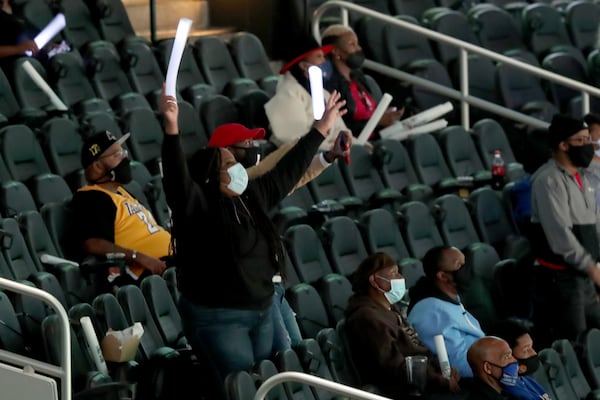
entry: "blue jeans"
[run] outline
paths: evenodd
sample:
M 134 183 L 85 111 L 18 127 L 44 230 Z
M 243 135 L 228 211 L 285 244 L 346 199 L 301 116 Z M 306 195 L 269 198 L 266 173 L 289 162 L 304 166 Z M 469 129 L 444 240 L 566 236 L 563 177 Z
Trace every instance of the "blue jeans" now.
M 263 310 L 252 310 L 221 308 L 211 308 L 197 305 L 189 301 L 182 295 L 179 302 L 179 308 L 185 333 L 193 349 L 197 349 L 211 358 L 219 372 L 222 380 L 232 371 L 250 370 L 257 361 L 268 358 L 272 355 L 273 341 L 273 330 L 272 305 Z
M 284 296 L 285 292 L 284 286 L 280 283 L 274 283 L 273 313 L 273 325 L 274 333 L 273 352 L 283 351 L 299 344 L 302 338 L 298 324 L 295 317 L 295 313 Z

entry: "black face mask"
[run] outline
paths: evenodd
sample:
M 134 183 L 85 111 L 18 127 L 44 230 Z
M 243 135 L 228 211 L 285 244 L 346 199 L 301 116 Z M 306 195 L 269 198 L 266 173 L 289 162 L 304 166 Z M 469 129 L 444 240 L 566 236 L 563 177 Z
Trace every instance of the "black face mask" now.
M 130 163 L 129 158 L 124 158 L 118 165 L 108 172 L 107 176 L 111 177 L 111 180 L 122 184 L 126 184 L 132 181 L 132 177 Z
M 538 355 L 535 355 L 525 359 L 518 359 L 518 363 L 526 367 L 526 369 L 523 375 L 528 375 L 532 374 L 538 369 L 540 365 L 540 361 Z
M 259 146 L 254 146 L 256 147 L 252 147 L 244 148 L 245 152 L 245 156 L 240 160 L 240 163 L 246 168 L 248 168 L 257 165 L 260 159 L 260 155 Z
M 450 272 L 456 285 L 456 288 L 459 293 L 464 293 L 469 289 L 472 278 L 472 274 L 471 274 L 469 269 L 465 264 L 459 269 L 455 271 Z
M 365 60 L 365 56 L 363 51 L 361 50 L 350 54 L 347 56 L 346 61 L 347 66 L 351 69 L 359 69 L 363 64 Z
M 595 151 L 593 144 L 588 144 L 580 146 L 574 146 L 570 145 L 567 152 L 570 159 L 575 166 L 583 168 L 587 168 L 590 164 L 593 158 Z

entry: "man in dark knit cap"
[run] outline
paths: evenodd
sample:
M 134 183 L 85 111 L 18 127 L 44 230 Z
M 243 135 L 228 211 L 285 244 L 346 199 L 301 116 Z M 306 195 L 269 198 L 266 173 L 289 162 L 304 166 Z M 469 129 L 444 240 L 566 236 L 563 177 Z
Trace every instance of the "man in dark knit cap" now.
M 548 131 L 548 142 L 552 152 L 552 158 L 537 170 L 532 179 L 532 245 L 535 258 L 534 317 L 536 342 L 546 347 L 556 338 L 576 339 L 579 334 L 591 328 L 600 328 L 600 306 L 595 286 L 600 284 L 599 244 L 600 230 L 597 214 L 594 189 L 588 182 L 585 170 L 593 159 L 594 151 L 589 132 L 583 121 L 564 115 L 554 115 Z

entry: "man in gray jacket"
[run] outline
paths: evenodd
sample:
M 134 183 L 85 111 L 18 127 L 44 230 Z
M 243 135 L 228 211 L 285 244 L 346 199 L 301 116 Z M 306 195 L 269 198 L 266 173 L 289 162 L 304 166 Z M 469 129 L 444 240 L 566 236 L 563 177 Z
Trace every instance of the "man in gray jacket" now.
M 555 115 L 548 130 L 548 142 L 552 152 L 552 158 L 538 169 L 532 179 L 532 232 L 531 239 L 535 257 L 534 320 L 536 331 L 536 341 L 545 347 L 557 338 L 576 339 L 579 334 L 593 327 L 600 328 L 600 305 L 596 291 L 596 285 L 600 285 L 600 243 L 600 221 L 596 205 L 594 188 L 588 182 L 585 170 L 593 159 L 594 151 L 589 132 L 583 121 L 563 115 Z

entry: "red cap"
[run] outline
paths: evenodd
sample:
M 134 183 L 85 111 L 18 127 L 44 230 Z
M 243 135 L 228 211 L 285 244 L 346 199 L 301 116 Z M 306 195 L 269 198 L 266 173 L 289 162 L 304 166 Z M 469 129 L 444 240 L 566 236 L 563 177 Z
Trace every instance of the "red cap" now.
M 280 70 L 280 74 L 283 74 L 289 70 L 292 66 L 308 57 L 315 52 L 320 50 L 326 55 L 332 51 L 334 46 L 331 44 L 311 49 L 307 51 L 296 57 L 284 65 L 282 69 Z
M 262 128 L 249 129 L 243 125 L 236 123 L 230 123 L 221 125 L 214 130 L 209 140 L 208 147 L 227 147 L 239 142 L 251 139 L 256 140 L 261 139 L 265 137 L 265 130 Z

